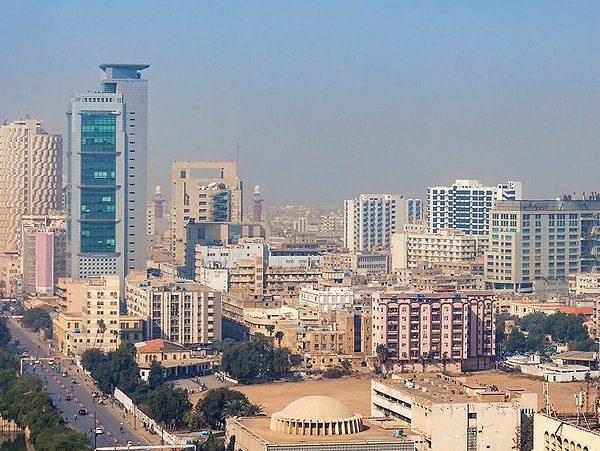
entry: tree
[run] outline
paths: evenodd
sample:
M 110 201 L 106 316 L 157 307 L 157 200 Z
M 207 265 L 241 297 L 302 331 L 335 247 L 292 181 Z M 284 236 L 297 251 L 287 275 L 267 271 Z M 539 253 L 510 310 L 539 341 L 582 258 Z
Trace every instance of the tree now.
M 94 347 L 96 347 L 97 343 L 97 339 L 99 332 L 101 335 L 101 339 L 103 343 L 104 332 L 105 333 L 107 329 L 107 327 L 103 319 L 99 319 L 97 322 L 97 328 L 94 341 Z
M 182 387 L 175 387 L 170 384 L 165 384 L 152 391 L 147 395 L 147 400 L 148 414 L 154 419 L 166 425 L 169 429 L 174 430 L 178 429 L 183 423 L 186 412 L 191 411 L 192 405 L 189 400 L 188 394 Z
M 163 385 L 165 380 L 164 373 L 164 367 L 160 362 L 156 361 L 152 361 L 149 371 L 148 381 L 149 389 L 153 390 Z
M 201 414 L 204 423 L 214 429 L 221 429 L 225 422 L 224 411 L 227 404 L 237 399 L 240 399 L 247 403 L 248 401 L 247 397 L 242 393 L 238 391 L 226 388 L 210 389 L 204 397 L 199 400 L 196 406 L 196 411 Z
M 384 366 L 388 358 L 388 351 L 385 345 L 381 344 L 378 344 L 375 351 L 378 358 L 379 364 L 380 369 L 379 367 L 380 372 L 384 372 Z
M 9 328 L 7 324 L 7 318 L 3 316 L 4 317 L 0 317 L 0 346 L 4 346 L 8 344 L 10 342 L 11 338 L 11 333 Z
M 278 343 L 278 347 L 281 347 L 281 343 L 284 336 L 284 332 L 280 330 L 278 330 L 275 334 L 274 336 Z
M 271 337 L 275 329 L 275 326 L 271 324 L 267 325 L 266 324 L 265 329 L 269 332 L 269 336 Z
M 43 309 L 39 308 L 33 308 L 25 311 L 21 320 L 22 325 L 36 332 L 44 329 L 48 329 L 52 327 L 52 320 L 48 312 Z

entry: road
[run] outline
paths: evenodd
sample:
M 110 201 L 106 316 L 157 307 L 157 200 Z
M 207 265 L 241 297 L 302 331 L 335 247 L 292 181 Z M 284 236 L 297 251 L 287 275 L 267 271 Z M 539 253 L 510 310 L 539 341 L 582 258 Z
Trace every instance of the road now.
M 21 327 L 17 320 L 11 319 L 8 324 L 11 330 L 12 336 L 20 341 L 20 350 L 29 352 L 29 356 L 36 356 L 33 360 L 23 360 L 23 371 L 30 374 L 34 372 L 45 382 L 47 394 L 52 398 L 54 404 L 73 428 L 87 434 L 91 439 L 91 443 L 99 447 L 104 446 L 125 445 L 129 439 L 135 445 L 139 440 L 142 445 L 152 444 L 144 430 L 134 423 L 130 423 L 132 418 L 124 419 L 122 410 L 107 400 L 105 405 L 96 403 L 92 395 L 93 384 L 89 377 L 78 371 L 77 367 L 73 361 L 61 360 L 55 355 L 55 364 L 52 368 L 48 360 L 41 360 L 35 365 L 35 359 L 54 357 L 51 350 L 30 331 Z M 87 409 L 88 415 L 79 414 L 80 409 Z M 67 376 L 61 376 L 63 370 L 67 370 Z M 71 383 L 71 378 L 75 378 L 75 383 Z M 67 402 L 67 396 L 73 398 Z M 96 434 L 96 427 L 100 433 Z M 124 432 L 119 432 L 122 427 Z

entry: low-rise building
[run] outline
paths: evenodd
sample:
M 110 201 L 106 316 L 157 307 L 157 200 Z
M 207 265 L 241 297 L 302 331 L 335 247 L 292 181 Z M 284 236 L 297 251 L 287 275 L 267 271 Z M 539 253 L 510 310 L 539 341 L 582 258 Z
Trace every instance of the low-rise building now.
M 459 451 L 485 449 L 503 451 L 510 448 L 519 431 L 522 413 L 531 415 L 537 408 L 537 395 L 533 393 L 514 392 L 513 399 L 508 399 L 505 393 L 499 392 L 497 387 L 492 386 L 468 385 L 459 380 L 439 374 L 428 378 L 424 375 L 388 380 L 371 380 L 371 416 L 393 418 L 408 422 L 413 433 L 423 436 L 423 450 L 436 451 Z

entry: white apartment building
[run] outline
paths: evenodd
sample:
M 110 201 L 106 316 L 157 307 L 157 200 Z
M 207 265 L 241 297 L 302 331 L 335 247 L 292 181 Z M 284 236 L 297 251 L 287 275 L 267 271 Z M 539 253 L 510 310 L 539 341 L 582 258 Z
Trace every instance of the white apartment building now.
M 600 201 L 588 200 L 522 200 L 522 201 L 499 201 L 491 212 L 491 228 L 489 248 L 485 254 L 484 267 L 484 275 L 487 286 L 496 290 L 526 293 L 534 291 L 536 281 L 553 280 L 566 280 L 571 274 L 596 272 L 600 270 Z
M 62 173 L 62 136 L 47 133 L 42 127 L 42 123 L 37 120 L 20 120 L 7 125 L 0 125 L 0 250 L 5 250 L 10 243 L 15 249 L 20 243 L 21 215 L 47 215 L 60 210 Z
M 421 221 L 421 200 L 405 199 L 401 195 L 383 194 L 361 194 L 358 199 L 344 200 L 344 241 L 347 248 L 352 251 L 368 251 L 378 249 L 389 249 L 391 235 L 402 230 L 403 226 L 411 221 Z
M 593 272 L 595 273 L 578 273 L 569 275 L 569 293 L 576 295 L 584 295 L 588 294 L 595 295 L 600 295 L 600 273 Z
M 161 338 L 184 345 L 196 345 L 212 343 L 221 339 L 221 293 L 192 281 L 179 279 L 169 280 L 158 278 L 147 278 L 145 273 L 132 273 L 126 278 L 125 297 L 128 314 L 137 315 L 145 320 L 146 328 L 145 335 L 148 340 Z
M 442 229 L 437 233 L 428 233 L 426 223 L 406 225 L 403 233 L 393 234 L 391 240 L 391 248 L 392 270 L 412 268 L 426 264 L 471 261 L 475 259 L 477 251 L 477 239 L 458 229 Z
M 442 229 L 448 228 L 459 229 L 470 235 L 486 236 L 489 231 L 489 212 L 498 200 L 520 200 L 522 193 L 521 182 L 510 181 L 493 187 L 483 185 L 482 181 L 459 179 L 450 186 L 436 186 L 427 188 L 427 210 L 428 232 L 435 233 Z
M 326 312 L 333 311 L 353 305 L 354 297 L 354 292 L 347 287 L 328 287 L 325 289 L 321 289 L 314 287 L 303 286 L 300 291 L 299 298 L 299 306 L 314 309 L 320 312 Z

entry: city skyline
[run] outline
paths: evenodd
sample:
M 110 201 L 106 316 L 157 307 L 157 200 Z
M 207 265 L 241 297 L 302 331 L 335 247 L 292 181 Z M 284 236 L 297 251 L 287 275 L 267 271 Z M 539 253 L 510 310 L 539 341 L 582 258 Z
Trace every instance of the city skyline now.
M 523 181 L 523 199 L 549 199 L 565 193 L 597 191 L 594 169 L 598 144 L 597 120 L 600 116 L 599 66 L 594 56 L 600 40 L 600 7 L 595 4 L 568 4 L 455 2 L 450 5 L 383 2 L 274 3 L 268 2 L 185 3 L 107 2 L 102 4 L 3 2 L 0 32 L 5 48 L 12 50 L 0 87 L 0 120 L 40 119 L 48 133 L 67 135 L 66 105 L 70 96 L 95 86 L 101 76 L 100 63 L 150 63 L 145 75 L 150 84 L 148 194 L 161 184 L 166 199 L 170 199 L 170 170 L 172 161 L 239 161 L 239 173 L 246 186 L 246 209 L 254 186 L 260 184 L 265 206 L 291 204 L 341 204 L 361 193 L 396 193 L 424 200 L 427 186 L 446 185 L 458 178 L 477 179 L 490 186 L 506 179 Z

